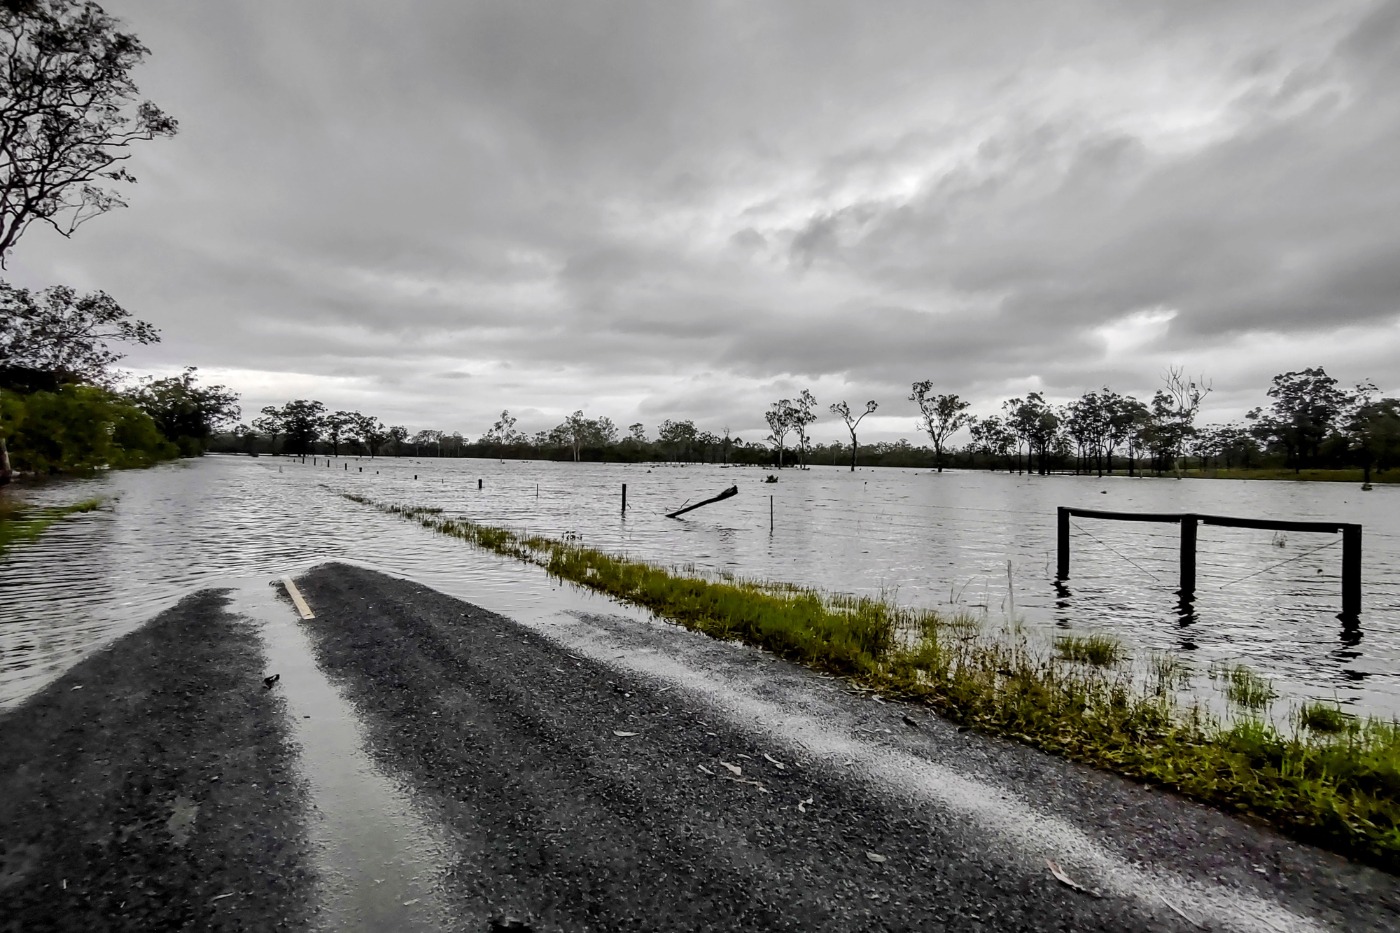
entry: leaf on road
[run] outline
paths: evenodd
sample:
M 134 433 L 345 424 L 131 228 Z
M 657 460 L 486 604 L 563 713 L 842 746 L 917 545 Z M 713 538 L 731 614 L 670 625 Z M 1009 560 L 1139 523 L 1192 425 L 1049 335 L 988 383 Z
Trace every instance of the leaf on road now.
M 1046 865 L 1058 881 L 1071 889 L 1095 898 L 1101 898 L 1102 895 L 1075 882 L 1066 875 L 1054 861 L 1046 859 Z
M 766 753 L 763 753 L 763 758 L 775 766 L 780 770 L 785 770 L 786 765 L 770 756 Z
M 734 775 L 742 775 L 742 769 L 740 766 L 720 760 L 720 764 L 727 769 Z
M 707 768 L 703 765 L 697 765 L 698 769 L 705 774 L 713 776 L 714 772 Z
M 725 779 L 733 782 L 753 786 L 757 788 L 764 793 L 771 793 L 761 782 L 739 777 L 731 777 Z
M 814 804 L 814 798 L 810 797 L 799 801 L 797 807 L 798 811 L 803 813 L 807 812 L 807 805 Z
M 888 861 L 887 857 L 868 850 L 865 854 L 866 854 L 867 859 L 873 862 L 882 864 Z
M 620 737 L 632 737 L 637 735 L 640 733 L 634 732 L 617 730 L 613 730 L 614 735 Z

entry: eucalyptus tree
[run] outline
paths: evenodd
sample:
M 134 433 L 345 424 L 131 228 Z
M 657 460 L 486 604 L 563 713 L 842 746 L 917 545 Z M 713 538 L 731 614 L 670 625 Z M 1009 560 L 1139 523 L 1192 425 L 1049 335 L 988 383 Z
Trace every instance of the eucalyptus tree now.
M 1258 434 L 1284 449 L 1287 464 L 1298 472 L 1303 466 L 1316 464 L 1323 443 L 1339 426 L 1348 409 L 1354 406 L 1357 395 L 1338 388 L 1338 381 L 1327 374 L 1321 366 L 1300 371 L 1276 375 L 1267 394 L 1273 400 L 1267 413 L 1260 409 L 1253 410 L 1248 416 L 1256 423 Z
M 485 443 L 493 443 L 505 445 L 519 442 L 521 438 L 515 428 L 517 421 L 508 410 L 503 410 L 501 416 L 483 436 L 481 440 Z
M 865 402 L 865 411 L 858 416 L 854 416 L 847 402 L 843 401 L 831 405 L 829 409 L 832 413 L 840 416 L 846 424 L 852 440 L 851 455 L 851 472 L 855 471 L 857 463 L 858 442 L 856 429 L 863 418 L 877 410 L 879 404 L 873 400 Z
M 389 437 L 387 430 L 377 417 L 357 412 L 348 413 L 348 431 L 366 450 L 373 459 Z
M 237 393 L 223 385 L 199 385 L 195 367 L 187 367 L 181 375 L 157 379 L 147 377 L 126 394 L 129 400 L 149 415 L 165 438 L 175 444 L 186 455 L 202 453 L 212 434 L 240 416 Z
M 698 438 L 698 432 L 693 422 L 689 419 L 679 420 L 665 419 L 658 428 L 658 442 L 667 453 L 676 460 L 689 459 L 690 453 Z
M 1392 398 L 1373 399 L 1374 386 L 1358 386 L 1357 402 L 1348 413 L 1345 424 L 1346 434 L 1363 469 L 1363 483 L 1370 484 L 1373 466 L 1385 469 L 1400 464 L 1400 399 Z
M 354 413 L 340 410 L 327 414 L 324 420 L 326 439 L 331 443 L 333 457 L 340 457 L 339 447 L 342 440 L 350 436 L 354 423 Z
M 84 222 L 126 204 L 111 185 L 136 181 L 124 167 L 135 143 L 175 135 L 178 123 L 149 101 L 142 100 L 130 73 L 150 51 L 97 4 L 83 0 L 31 0 L 0 4 L 0 268 L 29 225 L 40 220 L 67 238 Z
M 1152 417 L 1150 432 L 1154 449 L 1159 459 L 1159 471 L 1170 467 L 1176 469 L 1180 478 L 1180 470 L 1177 461 L 1185 445 L 1195 432 L 1194 421 L 1204 399 L 1211 391 L 1211 384 L 1203 377 L 1191 378 L 1186 376 L 1184 367 L 1172 366 L 1163 374 L 1164 386 L 1155 392 L 1149 407 Z
M 793 428 L 797 435 L 802 470 L 807 468 L 807 456 L 810 445 L 810 440 L 806 429 L 818 419 L 815 410 L 817 401 L 811 392 L 804 388 L 798 398 L 793 404 L 792 418 Z
M 325 407 L 321 402 L 313 400 L 295 400 L 287 403 L 280 408 L 268 407 L 262 410 L 263 415 L 280 428 L 279 433 L 285 436 L 287 451 L 295 455 L 303 455 L 313 452 L 315 443 L 320 439 L 324 430 Z
M 767 439 L 776 446 L 778 455 L 777 466 L 780 470 L 783 466 L 783 459 L 786 437 L 796 428 L 795 419 L 797 411 L 790 399 L 782 399 L 772 404 L 764 416 L 770 429 L 770 433 Z
M 1060 418 L 1040 392 L 1031 392 L 1024 398 L 1015 398 L 1003 403 L 1003 409 L 1007 412 L 1009 425 L 1019 441 L 1027 446 L 1027 471 L 1031 471 L 1030 460 L 1033 455 L 1038 458 L 1038 472 L 1045 476 L 1049 471 L 1048 459 L 1050 450 L 1056 441 L 1060 431 Z
M 972 416 L 966 412 L 971 405 L 955 394 L 934 394 L 931 380 L 913 382 L 908 399 L 916 403 L 920 411 L 920 425 L 930 437 L 934 447 L 937 472 L 942 472 L 944 465 L 943 451 L 946 441 L 959 430 L 971 423 Z
M 385 436 L 385 443 L 393 445 L 393 451 L 395 456 L 402 456 L 402 446 L 409 436 L 406 426 L 394 425 L 386 429 Z
M 973 418 L 969 425 L 969 430 L 976 450 L 991 458 L 993 470 L 995 466 L 997 457 L 1002 458 L 1008 470 L 1011 469 L 1010 458 L 1017 441 L 1015 433 L 1002 418 L 995 415 L 983 418 Z

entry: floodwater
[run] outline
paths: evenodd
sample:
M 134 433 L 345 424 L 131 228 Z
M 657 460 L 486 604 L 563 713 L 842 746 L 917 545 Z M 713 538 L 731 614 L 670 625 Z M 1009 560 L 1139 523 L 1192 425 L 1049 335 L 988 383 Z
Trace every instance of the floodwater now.
M 28 493 L 38 503 L 58 503 L 100 494 L 116 500 L 109 509 L 70 518 L 0 560 L 0 707 L 15 703 L 91 651 L 196 589 L 231 578 L 268 578 L 338 558 L 378 567 L 489 605 L 509 587 L 519 602 L 520 575 L 501 573 L 501 561 L 405 521 L 347 502 L 339 491 L 441 509 L 481 522 L 554 537 L 572 535 L 595 547 L 665 564 L 871 595 L 998 620 L 1014 616 L 1040 632 L 1112 633 L 1133 648 L 1178 650 L 1200 665 L 1241 660 L 1274 679 L 1285 696 L 1336 699 L 1358 711 L 1400 715 L 1400 488 L 1380 486 L 1368 493 L 1353 485 L 1019 475 L 825 467 L 783 471 L 772 485 L 761 469 L 395 458 L 307 462 L 278 458 L 211 458 L 43 486 Z M 1174 526 L 1075 519 L 1070 579 L 1062 589 L 1055 585 L 1055 507 L 1061 505 L 1122 511 L 1179 512 L 1363 524 L 1363 608 L 1358 626 L 1340 622 L 1341 536 L 1200 527 L 1197 596 L 1189 616 L 1177 606 L 1178 528 Z M 673 520 L 664 513 L 732 486 L 740 495 Z M 541 593 L 552 585 L 537 571 Z M 624 482 L 629 509 L 620 510 Z

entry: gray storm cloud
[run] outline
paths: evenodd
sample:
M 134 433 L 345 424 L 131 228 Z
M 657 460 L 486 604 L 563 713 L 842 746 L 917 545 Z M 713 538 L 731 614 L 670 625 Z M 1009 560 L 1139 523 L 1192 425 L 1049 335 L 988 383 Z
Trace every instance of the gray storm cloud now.
M 878 398 L 882 416 L 902 413 L 909 382 L 926 377 L 988 409 L 1028 385 L 1066 396 L 1103 384 L 1146 395 L 1173 362 L 1211 377 L 1221 418 L 1259 403 L 1272 373 L 1321 364 L 1347 382 L 1369 377 L 1400 391 L 1393 351 L 1400 333 L 1400 94 L 1400 3 L 1085 3 L 413 3 L 182 4 L 113 0 L 106 5 L 152 48 L 141 90 L 181 119 L 181 135 L 138 152 L 130 208 L 86 226 L 72 242 L 31 232 L 14 256 L 13 281 L 104 289 L 164 332 L 163 344 L 131 355 L 133 368 L 198 366 L 244 392 L 246 409 L 306 394 L 410 424 L 480 434 L 504 407 L 531 413 L 542 428 L 580 406 L 624 424 L 679 416 L 755 436 L 771 400 L 810 384 L 822 400 Z

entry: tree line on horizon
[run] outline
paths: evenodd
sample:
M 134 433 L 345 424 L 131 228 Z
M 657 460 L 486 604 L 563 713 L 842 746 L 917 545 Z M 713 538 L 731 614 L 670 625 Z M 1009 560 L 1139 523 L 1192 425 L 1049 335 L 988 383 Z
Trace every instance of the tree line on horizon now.
M 826 408 L 843 421 L 852 441 L 813 445 L 809 428 L 818 421 L 818 402 L 810 391 L 772 403 L 764 415 L 769 434 L 749 443 L 724 428 L 720 433 L 699 429 L 692 420 L 663 420 L 653 439 L 641 422 L 622 430 L 608 417 L 589 418 L 578 409 L 552 429 L 526 433 L 508 410 L 475 440 L 455 431 L 425 429 L 413 432 L 359 412 L 331 411 L 318 400 L 297 400 L 263 409 L 260 418 L 214 439 L 213 450 L 298 455 L 460 457 L 640 462 L 647 461 L 702 462 L 783 467 L 790 437 L 798 468 L 814 463 L 942 468 L 950 465 L 1038 473 L 1172 472 L 1189 463 L 1200 469 L 1355 467 L 1370 481 L 1372 469 L 1383 471 L 1400 464 L 1400 398 L 1377 398 L 1375 386 L 1365 383 L 1348 390 L 1320 367 L 1276 375 L 1266 393 L 1270 403 L 1254 408 L 1241 423 L 1197 425 L 1196 420 L 1210 386 L 1174 367 L 1148 402 L 1103 387 L 1064 404 L 1051 403 L 1039 391 L 1004 401 L 998 414 L 979 418 L 969 413 L 970 403 L 953 393 L 936 393 L 930 380 L 915 381 L 907 398 L 918 406 L 918 425 L 929 440 L 927 447 L 904 440 L 861 445 L 856 431 L 862 419 L 880 408 L 874 399 L 856 411 L 844 400 Z M 969 440 L 961 447 L 951 446 L 952 438 L 965 430 Z

